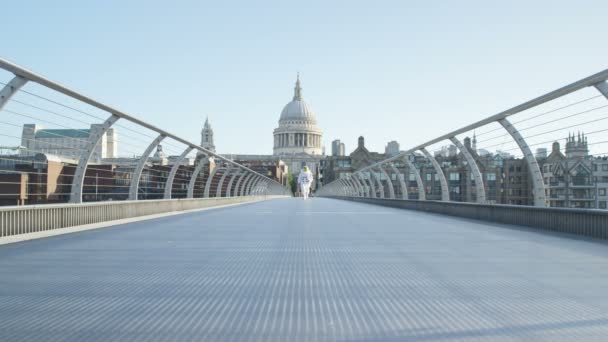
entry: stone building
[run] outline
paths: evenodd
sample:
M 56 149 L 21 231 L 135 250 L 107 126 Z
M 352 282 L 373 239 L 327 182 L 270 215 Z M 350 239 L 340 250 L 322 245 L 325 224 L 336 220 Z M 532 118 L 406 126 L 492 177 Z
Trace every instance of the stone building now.
M 320 162 L 324 157 L 322 138 L 322 132 L 317 123 L 316 115 L 309 105 L 303 100 L 301 83 L 298 75 L 294 89 L 294 94 L 292 100 L 284 106 L 279 119 L 279 126 L 273 131 L 274 141 L 273 156 L 283 161 L 296 176 L 303 165 L 307 165 L 311 170 L 314 176 L 318 174 L 319 166 Z M 313 184 L 313 189 L 315 186 L 316 180 Z
M 45 153 L 78 160 L 87 144 L 90 135 L 102 130 L 102 124 L 93 124 L 87 129 L 44 129 L 42 125 L 38 124 L 24 124 L 22 132 L 21 145 L 23 146 L 22 155 L 32 155 L 38 153 Z M 104 158 L 114 158 L 118 156 L 118 137 L 116 129 L 110 128 L 102 137 L 100 142 L 95 148 L 91 161 L 99 162 Z
M 560 151 L 560 145 L 557 141 L 553 143 L 551 152 L 547 158 L 539 161 L 544 179 L 547 198 L 551 207 L 584 208 L 593 208 L 606 209 L 608 198 L 606 194 L 608 187 L 608 159 L 589 156 L 587 137 L 579 132 L 578 136 L 570 135 L 566 142 L 565 154 Z

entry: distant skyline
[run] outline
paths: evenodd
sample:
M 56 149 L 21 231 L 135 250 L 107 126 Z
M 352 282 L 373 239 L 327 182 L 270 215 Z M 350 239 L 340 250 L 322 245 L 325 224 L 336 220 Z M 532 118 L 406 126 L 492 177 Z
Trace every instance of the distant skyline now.
M 386 142 L 397 140 L 404 149 L 511 107 L 608 67 L 608 46 L 605 42 L 607 1 L 521 1 L 499 2 L 469 1 L 434 3 L 395 1 L 364 2 L 360 1 L 257 2 L 155 1 L 111 1 L 103 2 L 43 1 L 12 2 L 3 5 L 3 25 L 9 32 L 2 43 L 1 56 L 189 140 L 200 142 L 200 132 L 207 116 L 213 128 L 217 152 L 228 154 L 272 154 L 273 134 L 283 106 L 292 99 L 296 72 L 300 72 L 304 99 L 316 113 L 327 154 L 331 154 L 331 140 L 338 139 L 345 143 L 347 155 L 355 148 L 358 136 L 364 135 L 369 150 L 383 152 Z

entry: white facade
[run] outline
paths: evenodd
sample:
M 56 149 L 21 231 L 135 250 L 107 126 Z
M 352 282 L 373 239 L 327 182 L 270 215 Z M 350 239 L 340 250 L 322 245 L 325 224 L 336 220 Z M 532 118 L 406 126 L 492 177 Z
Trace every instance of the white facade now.
M 78 160 L 86 147 L 91 133 L 99 132 L 102 128 L 102 124 L 92 124 L 89 129 L 44 129 L 42 125 L 36 124 L 24 124 L 22 132 L 21 144 L 24 148 L 22 154 L 48 153 L 72 159 Z M 90 161 L 99 162 L 103 158 L 117 158 L 118 154 L 118 137 L 117 132 L 114 128 L 110 128 L 102 137 L 100 142 L 95 148 Z
M 273 154 L 286 162 L 288 166 L 294 173 L 298 173 L 304 163 L 316 174 L 319 162 L 323 157 L 322 131 L 317 125 L 316 115 L 313 111 L 303 99 L 300 81 L 298 76 L 295 86 L 293 99 L 283 109 L 279 121 L 279 126 L 273 131 L 274 139 L 274 143 Z

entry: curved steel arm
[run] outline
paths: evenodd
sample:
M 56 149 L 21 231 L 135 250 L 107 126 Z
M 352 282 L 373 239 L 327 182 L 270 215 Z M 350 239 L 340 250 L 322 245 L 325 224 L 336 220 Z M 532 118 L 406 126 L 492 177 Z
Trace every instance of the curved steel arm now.
M 209 176 L 206 181 L 204 189 L 204 194 L 203 196 L 204 198 L 208 198 L 210 194 L 210 190 L 212 183 L 213 179 L 218 171 L 220 170 L 220 168 L 217 164 L 216 167 L 210 172 Z M 226 169 L 221 169 L 224 170 Z
M 347 178 L 345 178 L 344 181 L 346 183 L 348 192 L 348 196 L 355 197 L 357 192 L 356 189 L 356 188 L 351 180 Z
M 449 190 L 446 178 L 444 173 L 441 167 L 434 157 L 428 152 L 426 148 L 422 148 L 420 149 L 433 166 L 436 174 L 439 178 L 441 189 L 441 195 L 442 193 L 441 201 L 449 201 Z
M 409 167 L 414 172 L 416 180 L 418 192 L 418 200 L 426 200 L 426 194 L 423 182 L 420 173 L 419 169 L 416 168 L 414 164 L 409 158 L 410 157 L 406 155 L 405 160 Z
M 246 189 L 246 195 L 251 195 L 252 191 L 253 188 L 260 182 L 261 178 L 260 176 L 256 175 L 254 175 L 247 188 Z
M 344 179 L 340 179 L 339 182 L 340 186 L 341 196 L 348 196 L 348 192 L 347 185 Z
M 359 197 L 363 197 L 364 195 L 364 190 L 362 186 L 358 181 L 356 177 L 351 176 L 350 179 L 353 184 L 354 184 L 356 192 L 356 196 Z
M 98 145 L 103 136 L 107 131 L 119 118 L 117 115 L 111 115 L 101 126 L 99 130 L 91 130 L 86 147 L 83 150 L 78 162 L 72 181 L 70 198 L 69 203 L 82 203 L 82 194 L 86 170 L 91 157 L 95 151 L 96 146 Z
M 0 92 L 0 111 L 15 93 L 22 87 L 27 83 L 27 79 L 20 76 L 16 75 L 9 83 L 5 85 L 3 89 Z
M 361 173 L 357 173 L 358 177 L 365 189 L 366 195 L 366 197 L 371 198 L 375 198 L 375 187 L 371 186 L 373 185 L 372 183 L 367 181 L 366 177 Z
M 146 149 L 139 160 L 137 165 L 133 172 L 131 177 L 131 181 L 129 191 L 129 200 L 138 200 L 138 192 L 141 175 L 151 152 L 153 151 L 166 136 L 161 134 L 154 140 L 151 143 Z
M 485 203 L 486 201 L 485 187 L 483 182 L 483 178 L 476 162 L 473 157 L 465 146 L 455 137 L 451 137 L 450 140 L 460 150 L 467 161 L 467 163 L 475 181 L 476 191 L 476 203 Z
M 379 190 L 380 198 L 385 198 L 384 187 L 381 181 L 381 179 L 379 175 L 372 169 L 370 169 L 372 177 L 372 178 L 376 180 Z
M 247 187 L 247 186 L 254 176 L 254 174 L 253 173 L 249 173 L 245 178 L 245 179 L 240 189 L 240 196 L 245 196 L 245 191 Z
M 222 175 L 219 181 L 218 186 L 216 190 L 216 197 L 222 197 L 221 193 L 225 179 L 228 175 L 232 173 L 233 169 L 230 163 L 228 165 L 225 171 Z
M 384 168 L 382 164 L 381 166 L 380 164 L 379 169 L 383 174 L 387 180 L 388 190 L 389 188 L 389 198 L 391 199 L 395 199 L 395 194 L 394 187 L 392 181 L 392 180 L 389 175 Z
M 227 197 L 230 197 L 235 195 L 237 191 L 233 190 L 232 185 L 234 184 L 234 180 L 238 177 L 239 181 L 237 181 L 237 186 L 244 174 L 244 170 L 243 172 L 238 172 L 239 170 L 237 169 L 230 178 L 229 183 L 228 182 L 226 193 Z
M 189 181 L 189 183 L 187 191 L 187 198 L 193 198 L 194 194 L 194 190 L 197 178 L 205 166 L 209 165 L 211 163 L 206 155 L 204 158 L 200 158 L 193 172 Z
M 527 143 L 515 127 L 506 119 L 502 119 L 498 121 L 512 137 L 518 145 L 524 156 L 530 173 L 533 185 L 533 189 L 534 206 L 543 207 L 547 207 L 547 202 L 543 177 L 538 163 L 534 155 L 531 151 Z
M 402 197 L 402 199 L 406 200 L 409 199 L 408 188 L 406 185 L 404 178 L 404 175 L 400 172 L 399 171 L 393 162 L 389 163 L 389 164 L 392 170 L 397 176 L 401 189 Z
M 367 177 L 361 178 L 366 181 L 367 181 L 370 189 L 371 198 L 376 198 L 377 196 L 376 188 L 374 180 L 372 179 L 373 177 L 374 179 L 373 172 L 369 172 L 369 178 Z
M 174 165 L 173 165 L 171 169 L 168 177 L 166 181 L 164 195 L 164 199 L 171 199 L 172 195 L 172 189 L 175 176 L 181 164 L 185 158 L 193 149 L 194 148 L 189 146 L 189 147 L 185 149 L 176 161 Z

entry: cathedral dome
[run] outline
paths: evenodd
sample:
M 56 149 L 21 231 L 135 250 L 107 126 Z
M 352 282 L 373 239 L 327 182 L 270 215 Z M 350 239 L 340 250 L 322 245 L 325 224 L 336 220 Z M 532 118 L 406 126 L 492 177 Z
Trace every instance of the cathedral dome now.
M 286 121 L 305 121 L 309 123 L 316 124 L 316 115 L 312 110 L 302 98 L 302 89 L 300 85 L 300 81 L 298 76 L 294 90 L 294 96 L 292 101 L 290 102 L 283 108 L 279 122 Z

